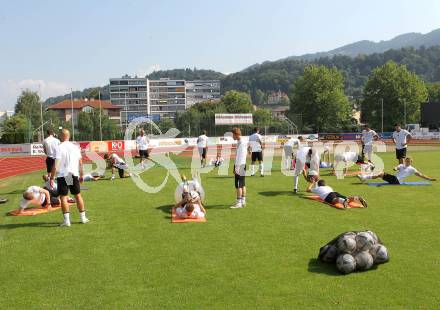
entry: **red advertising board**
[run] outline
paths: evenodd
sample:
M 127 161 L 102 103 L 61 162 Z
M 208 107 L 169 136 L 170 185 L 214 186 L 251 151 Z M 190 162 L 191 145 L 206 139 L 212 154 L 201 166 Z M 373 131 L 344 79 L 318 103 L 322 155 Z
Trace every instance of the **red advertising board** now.
M 82 152 L 86 152 L 90 151 L 90 142 L 79 142 L 79 145 Z
M 124 151 L 125 147 L 125 144 L 123 140 L 120 140 L 116 141 L 108 141 L 108 151 L 113 152 Z

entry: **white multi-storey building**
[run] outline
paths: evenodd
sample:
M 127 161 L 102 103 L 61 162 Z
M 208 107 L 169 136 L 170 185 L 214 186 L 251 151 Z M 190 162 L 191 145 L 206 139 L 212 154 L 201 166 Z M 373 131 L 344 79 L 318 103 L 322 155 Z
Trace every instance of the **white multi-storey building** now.
M 197 80 L 193 81 L 186 81 L 186 87 L 187 107 L 189 107 L 196 103 L 205 101 L 216 100 L 220 98 L 220 80 Z

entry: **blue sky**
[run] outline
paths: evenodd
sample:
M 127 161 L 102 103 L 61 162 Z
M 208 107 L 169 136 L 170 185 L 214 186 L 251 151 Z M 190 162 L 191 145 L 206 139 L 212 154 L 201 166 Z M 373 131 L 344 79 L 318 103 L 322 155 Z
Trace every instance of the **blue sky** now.
M 257 0 L 187 1 L 164 0 L 160 1 L 114 0 L 103 1 L 23 0 L 0 0 L 0 110 L 13 107 L 21 89 L 28 88 L 35 90 L 40 86 L 43 97 L 66 93 L 70 88 L 77 89 L 106 84 L 109 77 L 117 77 L 124 74 L 143 75 L 157 69 L 167 69 L 188 67 L 207 68 L 227 73 L 235 72 L 255 63 L 306 53 L 329 50 L 359 40 L 385 40 L 406 32 L 427 32 L 440 27 L 440 0 L 409 1 L 405 0 L 375 0 L 365 1 L 355 0 L 313 1 L 279 0 L 265 1 Z

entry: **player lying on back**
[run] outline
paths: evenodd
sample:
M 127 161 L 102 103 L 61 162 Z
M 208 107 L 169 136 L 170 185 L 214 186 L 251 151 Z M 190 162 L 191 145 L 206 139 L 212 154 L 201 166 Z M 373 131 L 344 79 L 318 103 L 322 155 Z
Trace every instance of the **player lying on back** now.
M 206 210 L 205 210 L 201 201 L 200 196 L 196 191 L 191 191 L 188 195 L 184 195 L 181 201 L 175 205 L 176 211 L 176 215 L 180 218 L 204 218 L 206 214 Z
M 411 157 L 407 157 L 404 163 L 397 166 L 393 169 L 398 172 L 395 175 L 382 172 L 378 174 L 366 175 L 360 175 L 358 176 L 361 181 L 364 181 L 368 179 L 374 179 L 381 178 L 385 181 L 391 184 L 402 184 L 406 178 L 412 175 L 415 175 L 423 179 L 430 181 L 436 181 L 436 179 L 427 176 L 421 173 L 415 168 L 412 165 L 413 161 Z
M 359 196 L 355 196 L 347 197 L 339 193 L 334 191 L 330 186 L 327 186 L 325 181 L 321 179 L 317 182 L 313 181 L 314 186 L 306 190 L 308 191 L 317 194 L 321 199 L 327 203 L 334 205 L 338 203 L 343 204 L 344 208 L 348 207 L 349 203 L 353 201 L 361 204 L 365 207 L 367 207 L 367 202 L 363 198 Z

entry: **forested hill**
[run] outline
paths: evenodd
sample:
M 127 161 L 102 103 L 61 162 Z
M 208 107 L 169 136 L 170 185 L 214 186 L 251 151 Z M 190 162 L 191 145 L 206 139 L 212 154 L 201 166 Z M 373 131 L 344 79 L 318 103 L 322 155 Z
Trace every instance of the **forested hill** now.
M 419 48 L 423 46 L 428 47 L 436 46 L 440 45 L 440 29 L 437 29 L 425 34 L 417 33 L 408 33 L 397 36 L 389 40 L 385 40 L 378 42 L 364 40 L 352 43 L 326 52 L 322 52 L 302 55 L 303 56 L 292 56 L 287 58 L 294 59 L 310 60 L 324 57 L 331 57 L 335 55 L 342 55 L 354 57 L 358 56 L 360 54 L 382 53 L 391 49 L 399 49 L 409 47 Z
M 225 76 L 221 73 L 211 70 L 189 69 L 181 69 L 157 71 L 150 74 L 148 78 L 155 79 L 163 77 L 186 79 L 222 79 L 222 92 L 232 89 L 249 92 L 255 104 L 260 104 L 261 93 L 266 93 L 279 90 L 288 93 L 296 79 L 303 73 L 304 67 L 310 64 L 320 64 L 330 67 L 334 66 L 341 70 L 345 78 L 345 88 L 346 94 L 356 96 L 360 95 L 365 82 L 373 69 L 384 64 L 390 60 L 406 65 L 410 71 L 417 73 L 426 82 L 440 81 L 440 46 L 427 48 L 423 47 L 418 49 L 410 48 L 405 48 L 398 50 L 390 50 L 383 53 L 378 53 L 353 57 L 338 55 L 331 57 L 324 57 L 309 61 L 297 59 L 286 59 L 255 65 L 242 71 Z M 94 88 L 90 88 L 83 91 L 74 91 L 74 98 L 87 97 Z M 65 98 L 69 98 L 71 94 L 50 98 L 45 103 L 52 104 L 60 101 Z M 108 99 L 108 86 L 100 87 L 102 99 Z
M 342 71 L 345 78 L 345 90 L 347 95 L 352 95 L 356 96 L 360 94 L 367 79 L 373 69 L 386 63 L 387 61 L 392 60 L 400 64 L 405 64 L 409 70 L 414 72 L 421 76 L 422 79 L 428 82 L 440 81 L 440 46 L 427 48 L 422 47 L 418 49 L 410 48 L 405 48 L 398 50 L 390 50 L 383 53 L 377 53 L 369 55 L 361 55 L 353 58 L 348 56 L 343 56 L 339 55 L 331 57 L 325 57 L 309 61 L 294 59 L 286 59 L 272 62 L 268 62 L 250 67 L 243 71 L 228 75 L 223 81 L 223 91 L 234 89 L 242 91 L 250 92 L 254 101 L 257 100 L 257 93 L 261 92 L 265 93 L 280 90 L 287 93 L 289 92 L 295 80 L 303 73 L 304 67 L 310 64 L 317 64 L 331 67 L 335 66 Z

